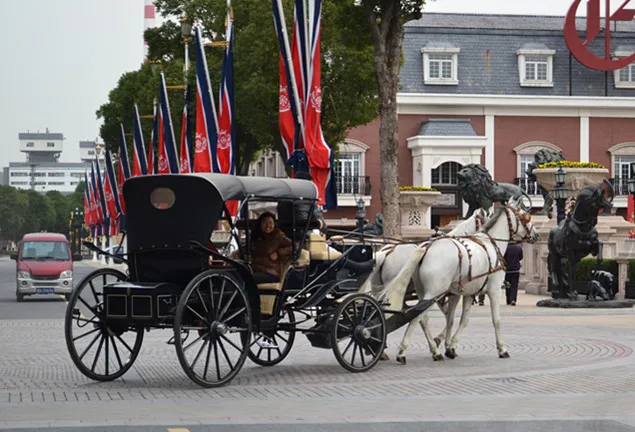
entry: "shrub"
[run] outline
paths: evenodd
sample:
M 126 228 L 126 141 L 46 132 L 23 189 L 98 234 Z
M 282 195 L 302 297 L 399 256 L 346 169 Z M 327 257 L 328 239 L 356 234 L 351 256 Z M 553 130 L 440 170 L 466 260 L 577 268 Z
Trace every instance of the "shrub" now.
M 593 162 L 563 161 L 556 162 L 550 162 L 538 165 L 538 169 L 547 168 L 558 168 L 560 167 L 565 168 L 595 168 L 600 169 L 605 168 L 604 166 Z
M 635 260 L 632 260 L 628 262 L 627 271 L 627 277 L 630 283 L 635 283 Z
M 400 186 L 399 189 L 401 191 L 426 191 L 435 192 L 438 190 L 433 188 L 422 186 Z
M 596 262 L 597 260 L 594 258 L 585 258 L 580 261 L 574 268 L 575 279 L 579 281 L 587 281 L 592 280 L 592 272 L 595 268 Z M 619 273 L 618 268 L 618 264 L 616 260 L 612 259 L 604 259 L 600 267 L 601 270 L 607 271 L 613 274 L 615 282 L 616 280 L 617 282 Z M 630 270 L 630 264 L 629 267 Z

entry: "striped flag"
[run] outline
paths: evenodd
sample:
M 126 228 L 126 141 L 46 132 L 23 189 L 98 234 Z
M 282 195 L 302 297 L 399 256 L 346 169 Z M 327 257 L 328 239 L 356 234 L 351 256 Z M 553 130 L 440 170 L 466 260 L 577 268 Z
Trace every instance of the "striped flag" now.
M 234 103 L 233 50 L 233 22 L 231 18 L 231 1 L 228 0 L 227 23 L 226 39 L 228 44 L 225 50 L 221 80 L 221 85 L 219 98 L 218 129 L 218 138 L 216 147 L 213 152 L 215 155 L 216 163 L 219 173 L 235 175 L 236 171 L 236 155 L 237 149 L 235 137 L 235 126 L 234 118 L 235 114 Z M 237 215 L 238 201 L 229 201 L 226 203 L 231 216 Z
M 102 225 L 104 222 L 104 214 L 102 211 L 100 203 L 97 182 L 95 176 L 95 171 L 93 162 L 91 164 L 91 181 L 92 197 L 91 197 L 93 209 L 93 214 L 95 217 L 95 225 L 98 226 Z
M 318 203 L 328 209 L 337 209 L 337 193 L 333 194 L 335 183 L 332 152 L 324 138 L 321 126 L 321 76 L 320 53 L 322 0 L 307 0 L 295 0 L 293 39 L 292 47 L 288 48 L 281 0 L 272 0 L 275 22 L 283 60 L 281 64 L 281 102 L 284 95 L 284 79 L 288 80 L 286 94 L 290 96 L 298 103 L 300 112 L 294 126 L 295 131 L 293 152 L 286 162 L 294 166 L 294 171 L 308 168 L 318 189 L 319 199 Z M 280 113 L 281 135 L 289 154 L 290 133 L 291 129 L 288 112 L 284 111 Z M 292 65 L 293 73 L 287 72 Z M 292 111 L 294 104 L 289 104 Z M 304 164 L 308 160 L 308 167 Z
M 130 177 L 130 169 L 126 143 L 124 130 L 121 124 L 120 144 L 119 148 L 118 163 L 117 186 L 117 192 L 119 199 L 121 214 L 124 215 L 126 214 L 126 210 L 125 201 L 123 197 L 123 185 L 125 181 Z
M 190 96 L 190 86 L 187 84 L 185 94 L 185 102 L 183 111 L 182 122 L 180 146 L 180 173 L 188 173 L 192 172 L 192 161 L 190 156 L 191 148 L 191 130 L 189 122 L 188 107 Z
M 161 92 L 160 99 L 159 122 L 158 157 L 158 174 L 175 173 L 179 173 L 179 164 L 175 138 L 171 117 L 165 77 L 162 72 L 160 75 L 160 88 Z
M 157 109 L 155 103 L 154 109 L 153 130 L 152 128 L 150 142 L 148 151 L 147 166 L 147 174 L 154 174 L 157 172 L 156 169 L 155 157 L 157 145 L 157 141 L 159 136 L 159 112 Z
M 148 174 L 146 154 L 142 131 L 141 126 L 139 113 L 137 104 L 135 102 L 134 107 L 133 132 L 133 159 L 131 176 L 134 177 Z
M 119 207 L 115 201 L 115 196 L 117 192 L 117 186 L 114 182 L 114 178 L 109 175 L 108 166 L 110 162 L 110 167 L 112 170 L 112 163 L 110 150 L 106 149 L 105 163 L 103 180 L 103 184 L 104 198 L 109 218 L 109 219 L 113 220 L 118 218 L 120 211 Z
M 93 225 L 93 214 L 92 210 L 93 210 L 91 203 L 91 198 L 89 188 L 88 177 L 85 171 L 84 180 L 85 185 L 84 198 L 84 224 L 89 227 Z
M 196 103 L 195 147 L 194 162 L 193 168 L 194 172 L 217 172 L 217 170 L 213 170 L 214 161 L 213 163 L 211 144 L 217 142 L 218 121 L 212 91 L 202 37 L 200 28 L 196 27 L 194 31 L 196 43 L 196 70 L 197 80 Z

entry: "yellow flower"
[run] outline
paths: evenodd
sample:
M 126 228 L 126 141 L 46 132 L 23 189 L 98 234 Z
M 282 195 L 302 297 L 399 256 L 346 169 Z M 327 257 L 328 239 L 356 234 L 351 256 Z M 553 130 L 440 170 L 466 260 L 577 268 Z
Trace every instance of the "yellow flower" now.
M 402 186 L 398 188 L 401 191 L 426 191 L 435 192 L 438 190 L 433 188 L 422 186 Z
M 567 168 L 588 168 L 603 169 L 603 166 L 594 162 L 565 161 L 558 162 L 550 162 L 538 165 L 538 169 L 551 168 L 560 168 L 558 167 Z

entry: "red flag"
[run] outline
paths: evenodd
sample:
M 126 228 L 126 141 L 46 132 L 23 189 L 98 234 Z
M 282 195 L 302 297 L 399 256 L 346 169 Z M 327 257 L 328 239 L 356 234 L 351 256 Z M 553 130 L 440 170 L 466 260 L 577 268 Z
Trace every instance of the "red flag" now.
M 190 173 L 192 170 L 190 155 L 191 144 L 190 139 L 190 132 L 188 108 L 190 89 L 188 84 L 185 94 L 185 101 L 182 119 L 182 126 L 179 156 L 180 154 L 180 173 Z
M 84 180 L 85 184 L 84 201 L 84 225 L 88 226 L 92 225 L 92 212 L 90 195 L 87 174 L 85 173 Z
M 217 121 L 215 105 L 214 103 L 202 38 L 200 28 L 195 28 L 196 54 L 196 72 L 197 80 L 196 103 L 195 142 L 194 167 L 194 172 L 205 172 L 209 173 L 213 172 L 212 154 L 211 145 L 215 145 L 217 141 Z

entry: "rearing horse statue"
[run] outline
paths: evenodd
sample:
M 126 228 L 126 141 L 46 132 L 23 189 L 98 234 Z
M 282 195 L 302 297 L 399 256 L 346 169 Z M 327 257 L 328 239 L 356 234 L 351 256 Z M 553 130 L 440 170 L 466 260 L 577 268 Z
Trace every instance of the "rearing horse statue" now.
M 548 269 L 552 285 L 552 298 L 568 298 L 575 301 L 579 294 L 572 288 L 574 277 L 574 267 L 580 260 L 589 254 L 597 257 L 596 270 L 599 270 L 602 260 L 602 243 L 598 238 L 598 233 L 596 227 L 599 211 L 610 212 L 614 195 L 613 186 L 606 179 L 602 184 L 583 187 L 578 195 L 574 209 L 568 214 L 566 218 L 550 231 L 548 246 L 549 253 L 548 260 Z M 567 270 L 565 275 L 564 264 L 565 257 L 567 261 Z

